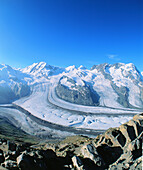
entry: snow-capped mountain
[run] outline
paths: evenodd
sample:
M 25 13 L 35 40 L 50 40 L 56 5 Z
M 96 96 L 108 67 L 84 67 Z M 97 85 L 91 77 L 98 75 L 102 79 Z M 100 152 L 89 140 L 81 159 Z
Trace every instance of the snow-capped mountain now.
M 33 78 L 28 75 L 21 72 L 20 70 L 16 69 L 13 68 L 7 65 L 3 64 L 1 64 L 0 67 L 0 103 L 10 103 L 15 100 L 28 95 L 30 94 L 30 87 L 28 86 L 27 82 L 28 78 L 30 80 Z
M 47 78 L 50 76 L 58 74 L 63 72 L 65 70 L 62 68 L 56 67 L 49 65 L 48 64 L 44 62 L 39 62 L 41 63 L 35 63 L 21 70 L 24 74 L 25 73 L 35 76 L 33 77 L 40 77 L 38 78 L 42 77 Z
M 137 69 L 132 63 L 126 64 L 122 63 L 118 63 L 111 65 L 106 63 L 98 65 L 95 65 L 89 70 L 81 65 L 78 69 L 74 65 L 66 68 L 55 67 L 48 64 L 44 62 L 39 63 L 35 63 L 23 69 L 15 69 L 7 65 L 0 65 L 0 103 L 9 103 L 22 97 L 29 96 L 32 92 L 33 86 L 44 83 L 48 83 L 54 90 L 58 98 L 59 98 L 65 101 L 81 105 L 97 106 L 101 106 L 119 108 L 143 108 L 143 78 L 141 74 Z

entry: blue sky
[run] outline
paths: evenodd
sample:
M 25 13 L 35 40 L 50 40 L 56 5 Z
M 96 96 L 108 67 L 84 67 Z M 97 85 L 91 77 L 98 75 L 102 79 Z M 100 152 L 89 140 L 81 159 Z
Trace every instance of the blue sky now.
M 36 62 L 44 61 L 49 64 L 64 67 L 71 65 L 77 65 L 75 66 L 83 65 L 89 68 L 93 65 L 107 62 L 112 64 L 118 62 L 128 63 L 133 62 L 141 72 L 143 69 L 143 0 L 0 0 L 0 63 L 5 63 L 15 67 L 24 67 Z

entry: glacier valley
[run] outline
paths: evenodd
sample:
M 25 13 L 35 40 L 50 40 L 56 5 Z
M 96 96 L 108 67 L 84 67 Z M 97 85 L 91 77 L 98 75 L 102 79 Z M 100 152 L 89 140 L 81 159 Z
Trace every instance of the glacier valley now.
M 49 65 L 43 61 L 39 63 L 35 63 L 23 69 L 16 69 L 4 64 L 0 64 L 0 117 L 3 117 L 9 120 L 12 124 L 30 134 L 43 137 L 56 138 L 74 135 L 75 134 L 81 134 L 91 136 L 95 136 L 111 127 L 116 127 L 130 120 L 136 114 L 143 112 L 143 76 L 132 63 L 126 64 L 122 63 L 110 64 L 105 63 L 98 65 L 94 65 L 90 70 L 81 65 L 78 69 L 74 66 L 70 66 L 66 68 L 62 68 Z

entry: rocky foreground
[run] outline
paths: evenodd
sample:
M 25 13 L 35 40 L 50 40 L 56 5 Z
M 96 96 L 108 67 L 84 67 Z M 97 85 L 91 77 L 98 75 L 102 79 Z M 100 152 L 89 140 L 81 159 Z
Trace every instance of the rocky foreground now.
M 143 114 L 135 115 L 133 119 L 117 128 L 111 128 L 107 130 L 104 134 L 98 136 L 94 139 L 82 136 L 77 136 L 69 137 L 62 141 L 58 142 L 49 142 L 37 144 L 33 145 L 33 144 L 15 141 L 8 140 L 3 138 L 0 139 L 0 170 L 5 169 L 20 170 L 62 170 L 66 169 L 89 170 L 101 170 L 108 169 L 112 170 L 119 169 L 142 169 L 142 148 L 143 126 Z

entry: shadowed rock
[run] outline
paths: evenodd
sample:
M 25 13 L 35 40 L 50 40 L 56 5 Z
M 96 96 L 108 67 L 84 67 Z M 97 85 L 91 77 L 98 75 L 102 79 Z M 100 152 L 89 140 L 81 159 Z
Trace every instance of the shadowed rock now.
M 64 76 L 59 80 L 59 82 L 56 88 L 56 93 L 58 97 L 66 101 L 77 104 L 93 106 L 99 105 L 99 95 L 88 85 L 83 81 L 84 86 L 78 85 L 77 85 L 75 81 L 72 79 L 68 77 Z M 61 83 L 61 81 L 65 78 L 68 83 L 69 81 L 70 87 L 67 86 Z

